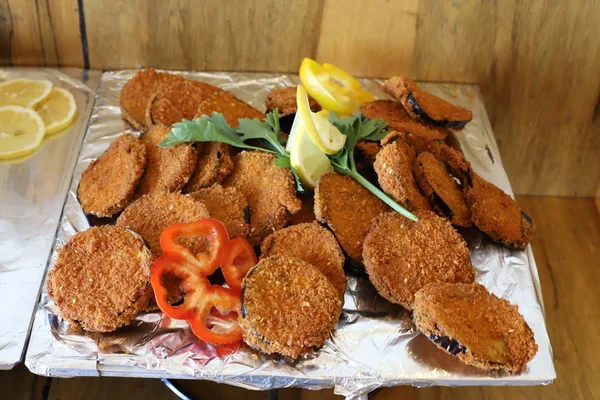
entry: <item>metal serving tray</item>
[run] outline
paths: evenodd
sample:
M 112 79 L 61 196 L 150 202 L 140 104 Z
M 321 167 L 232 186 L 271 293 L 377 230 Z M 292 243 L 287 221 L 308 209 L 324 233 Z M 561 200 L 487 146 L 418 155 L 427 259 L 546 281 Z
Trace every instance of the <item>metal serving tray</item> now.
M 28 157 L 7 161 L 0 161 L 0 322 L 0 369 L 9 369 L 22 360 L 39 294 L 40 288 L 54 241 L 66 195 L 94 101 L 96 91 L 100 81 L 101 71 L 74 69 L 14 68 L 0 68 L 0 81 L 23 77 L 50 80 L 54 85 L 68 89 L 74 95 L 78 110 L 78 117 L 71 127 L 45 139 L 40 149 Z
M 195 339 L 185 322 L 167 320 L 159 312 L 140 315 L 131 326 L 109 334 L 95 334 L 73 331 L 61 318 L 57 307 L 47 295 L 43 284 L 25 364 L 35 373 L 55 377 L 86 376 L 156 377 L 207 379 L 252 389 L 267 389 L 294 386 L 316 389 L 333 386 L 338 394 L 355 396 L 382 386 L 409 385 L 532 385 L 547 384 L 555 378 L 551 348 L 545 326 L 538 275 L 530 246 L 526 251 L 514 251 L 493 243 L 476 230 L 466 230 L 462 232 L 468 241 L 478 281 L 494 293 L 516 303 L 534 332 L 539 351 L 523 372 L 516 376 L 498 376 L 466 366 L 441 351 L 416 331 L 406 310 L 381 299 L 367 280 L 349 276 L 344 308 L 338 325 L 322 349 L 295 362 L 261 354 L 245 348 L 223 358 L 217 358 L 213 347 Z M 130 129 L 121 119 L 118 103 L 119 91 L 135 71 L 118 71 L 103 73 L 94 109 L 64 207 L 55 243 L 56 250 L 77 232 L 84 230 L 90 226 L 76 199 L 76 190 L 81 174 L 93 159 L 97 158 L 120 133 Z M 477 85 L 422 84 L 425 89 L 473 111 L 474 120 L 455 135 L 466 156 L 480 175 L 512 194 Z M 267 73 L 232 73 L 174 72 L 184 76 L 220 86 L 260 109 L 264 109 L 264 97 L 271 89 L 298 84 L 298 76 Z M 378 97 L 384 98 L 381 80 L 363 79 L 362 84 Z M 55 251 L 47 264 L 50 269 L 57 258 Z

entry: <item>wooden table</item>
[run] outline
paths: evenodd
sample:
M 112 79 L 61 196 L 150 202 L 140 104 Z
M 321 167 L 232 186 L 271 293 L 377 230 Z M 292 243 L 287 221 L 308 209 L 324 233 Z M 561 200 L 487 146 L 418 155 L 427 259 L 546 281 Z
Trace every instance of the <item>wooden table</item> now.
M 404 399 L 505 399 L 509 400 L 552 399 L 600 399 L 600 336 L 597 330 L 600 326 L 600 221 L 600 199 L 518 196 L 518 202 L 536 221 L 537 233 L 532 243 L 542 285 L 548 329 L 554 352 L 554 359 L 558 377 L 552 385 L 544 387 L 486 387 L 458 388 L 436 387 L 420 389 L 409 387 L 385 388 L 376 395 L 377 400 Z M 136 398 L 163 399 L 177 399 L 160 380 L 113 378 L 90 378 L 52 379 L 33 375 L 22 364 L 13 370 L 0 372 L 1 398 L 98 399 L 109 398 L 113 400 Z M 204 381 L 185 381 L 179 383 L 193 399 L 268 399 L 268 393 L 248 391 Z M 335 398 L 330 390 L 317 392 L 298 389 L 280 390 L 280 399 L 301 399 L 320 400 Z

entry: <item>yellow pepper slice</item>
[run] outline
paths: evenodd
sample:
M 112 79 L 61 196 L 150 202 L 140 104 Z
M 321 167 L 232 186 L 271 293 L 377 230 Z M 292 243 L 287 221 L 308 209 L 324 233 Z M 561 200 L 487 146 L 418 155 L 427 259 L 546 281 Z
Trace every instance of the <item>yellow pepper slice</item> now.
M 302 82 L 308 92 L 324 109 L 333 111 L 341 115 L 348 115 L 354 113 L 359 105 L 365 102 L 374 100 L 373 95 L 361 89 L 359 81 L 347 72 L 331 64 L 326 63 L 322 65 L 309 58 L 304 58 L 300 68 L 299 75 Z

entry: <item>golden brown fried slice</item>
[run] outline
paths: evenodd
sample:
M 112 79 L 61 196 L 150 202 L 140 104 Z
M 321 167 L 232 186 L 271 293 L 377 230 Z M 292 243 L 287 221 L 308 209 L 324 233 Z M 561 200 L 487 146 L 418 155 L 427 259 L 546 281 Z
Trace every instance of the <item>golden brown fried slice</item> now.
M 197 143 L 196 147 L 198 151 L 198 157 L 195 169 L 184 189 L 184 192 L 189 193 L 197 191 L 203 188 L 209 187 L 217 183 L 222 183 L 226 177 L 230 174 L 233 169 L 232 149 L 228 144 L 216 142 L 206 142 L 202 143 Z
M 471 213 L 466 201 L 462 190 L 457 183 L 449 173 L 443 163 L 436 159 L 434 155 L 428 152 L 423 152 L 418 155 L 415 166 L 415 175 L 417 183 L 438 214 L 449 219 L 451 223 L 458 226 L 467 227 L 471 226 Z
M 215 93 L 201 103 L 197 111 L 197 117 L 204 115 L 212 116 L 213 112 L 222 113 L 226 121 L 231 127 L 235 127 L 239 126 L 238 119 L 248 118 L 252 119 L 256 118 L 262 120 L 265 118 L 265 114 L 257 110 L 246 103 L 236 98 L 232 93 L 224 91 Z
M 316 218 L 314 212 L 314 194 L 310 192 L 299 193 L 299 198 L 302 203 L 301 209 L 296 213 L 292 214 L 290 217 L 290 225 L 295 225 L 303 223 L 308 223 L 316 221 Z
M 285 116 L 291 114 L 296 113 L 297 109 L 296 92 L 298 87 L 288 87 L 286 88 L 281 88 L 275 89 L 268 94 L 265 101 L 267 112 L 269 112 L 277 108 L 280 116 Z M 309 104 L 310 108 L 313 112 L 317 112 L 321 110 L 321 106 L 311 97 L 309 95 Z
M 325 223 L 329 226 L 347 255 L 357 261 L 361 261 L 364 240 L 370 229 L 371 221 L 376 217 L 389 210 L 388 206 L 365 188 L 349 177 L 333 173 L 329 173 L 321 177 L 315 190 L 315 215 L 318 221 Z
M 123 209 L 129 203 L 144 172 L 146 161 L 146 150 L 144 145 L 136 138 L 128 134 L 123 134 L 112 143 L 104 154 L 90 164 L 82 175 L 78 189 L 78 198 L 85 213 L 93 214 L 99 217 L 109 217 Z
M 151 68 L 136 72 L 134 77 L 127 82 L 123 88 L 120 95 L 120 106 L 123 118 L 137 129 L 143 131 L 148 129 L 145 123 L 145 114 L 148 103 L 152 95 L 164 87 L 176 82 L 185 81 L 182 77 L 168 73 L 158 72 Z
M 193 145 L 189 144 L 181 144 L 167 148 L 162 148 L 157 145 L 164 140 L 171 128 L 157 125 L 152 127 L 148 132 L 141 136 L 141 142 L 145 145 L 147 158 L 146 168 L 137 188 L 137 196 L 165 191 L 170 192 L 180 191 L 188 181 L 195 169 L 197 157 L 196 151 Z
M 63 318 L 71 323 L 75 328 L 80 327 L 91 332 L 110 332 L 129 324 L 148 304 L 153 293 L 150 284 L 150 268 L 152 261 L 150 252 L 140 237 L 131 231 L 121 228 L 107 225 L 99 227 L 93 227 L 74 236 L 59 250 L 57 262 L 49 273 L 47 283 L 48 295 L 54 299 L 60 310 Z
M 163 87 L 152 95 L 148 102 L 145 114 L 146 126 L 161 125 L 170 126 L 185 119 L 191 120 L 195 116 L 199 106 L 202 102 L 214 94 L 223 91 L 215 86 L 200 81 L 184 80 Z
M 449 128 L 462 128 L 472 119 L 472 115 L 471 111 L 461 108 L 419 88 L 417 84 L 407 77 L 403 76 L 389 78 L 385 83 L 383 88 L 385 92 L 389 94 L 401 102 L 406 111 L 414 118 L 419 118 L 433 124 Z
M 377 155 L 374 167 L 377 174 L 379 183 L 384 192 L 391 196 L 394 200 L 407 209 L 412 211 L 417 210 L 430 210 L 431 207 L 428 200 L 420 191 L 418 187 L 414 176 L 413 169 L 415 161 L 415 153 L 410 146 L 400 139 L 383 147 Z
M 243 194 L 233 187 L 224 188 L 219 184 L 189 194 L 192 199 L 199 201 L 206 207 L 211 217 L 222 222 L 225 226 L 231 239 L 239 237 L 246 237 L 249 230 L 245 215 L 249 215 L 249 206 Z
M 154 257 L 159 257 L 163 253 L 160 244 L 160 235 L 167 226 L 177 223 L 183 223 L 192 222 L 209 217 L 209 212 L 203 204 L 179 193 L 160 192 L 155 194 L 145 195 L 127 207 L 117 219 L 117 226 L 129 228 L 141 235 L 148 243 Z M 205 250 L 205 241 L 190 239 L 186 246 L 190 248 L 193 253 L 199 253 Z
M 364 243 L 363 257 L 366 271 L 370 280 L 380 295 L 393 303 L 399 304 L 411 310 L 416 292 L 427 284 L 433 282 L 456 282 L 470 283 L 474 281 L 475 273 L 471 265 L 470 255 L 465 241 L 446 220 L 429 211 L 420 211 L 416 213 L 420 221 L 414 222 L 395 212 L 386 213 L 376 219 Z
M 309 353 L 315 348 L 321 347 L 338 321 L 342 304 L 337 292 L 324 275 L 313 265 L 298 258 L 273 256 L 263 259 L 249 271 L 243 282 L 241 312 L 238 318 L 243 332 L 243 339 L 249 346 L 267 354 L 278 353 L 295 359 L 302 354 Z
M 297 257 L 317 267 L 328 279 L 342 299 L 346 288 L 346 279 L 343 267 L 345 258 L 335 237 L 329 230 L 323 227 L 316 222 L 294 225 L 280 230 L 268 236 L 261 245 L 261 259 L 271 256 L 278 256 Z
M 370 119 L 381 119 L 385 121 L 391 130 L 406 132 L 420 137 L 426 140 L 444 140 L 450 133 L 447 129 L 430 125 L 422 121 L 412 118 L 405 110 L 400 102 L 391 100 L 377 100 L 365 103 L 361 105 L 361 114 Z
M 519 249 L 524 249 L 531 240 L 536 227 L 531 218 L 519 208 L 515 200 L 496 186 L 480 177 L 473 171 L 471 177 L 471 187 L 467 188 L 465 198 L 471 209 L 473 223 L 482 231 L 488 235 L 494 240 Z
M 234 187 L 244 195 L 250 207 L 250 219 L 248 240 L 254 245 L 259 245 L 266 236 L 275 231 L 284 227 L 289 223 L 290 213 L 297 213 L 301 208 L 301 202 L 296 196 L 294 180 L 290 170 L 278 167 L 274 164 L 275 156 L 266 153 L 255 151 L 243 151 L 234 158 L 234 169 L 222 186 L 227 187 Z
M 538 350 L 533 333 L 516 306 L 488 292 L 485 287 L 477 283 L 467 284 L 433 283 L 426 286 L 416 294 L 414 306 L 414 320 L 418 329 L 443 350 L 458 357 L 464 363 L 488 370 L 499 370 L 514 374 L 520 372 L 528 361 L 532 359 Z

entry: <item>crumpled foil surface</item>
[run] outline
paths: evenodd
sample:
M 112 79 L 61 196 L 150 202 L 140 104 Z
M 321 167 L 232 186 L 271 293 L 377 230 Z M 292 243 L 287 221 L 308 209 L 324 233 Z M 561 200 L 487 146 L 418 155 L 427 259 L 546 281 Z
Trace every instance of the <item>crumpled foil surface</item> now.
M 73 124 L 68 128 L 45 139 L 41 147 L 31 155 L 17 159 L 0 161 L 0 322 L 0 369 L 9 369 L 22 360 L 39 296 L 40 285 L 44 277 L 49 255 L 52 250 L 66 194 L 69 188 L 73 170 L 94 102 L 95 94 L 100 81 L 101 71 L 86 71 L 74 68 L 60 69 L 28 68 L 0 68 L 0 82 L 17 78 L 45 79 L 51 81 L 55 86 L 65 88 L 73 94 L 77 104 L 78 114 Z
M 351 397 L 358 396 L 381 386 L 410 385 L 537 385 L 550 383 L 555 377 L 551 348 L 545 326 L 538 275 L 530 246 L 526 251 L 514 251 L 493 243 L 476 230 L 463 230 L 463 234 L 468 242 L 478 281 L 494 293 L 516 304 L 534 332 L 539 351 L 522 374 L 513 377 L 500 376 L 466 366 L 440 350 L 416 330 L 407 311 L 380 298 L 368 280 L 349 276 L 343 311 L 338 324 L 322 348 L 294 362 L 275 356 L 264 355 L 245 347 L 220 359 L 212 346 L 196 339 L 184 321 L 172 321 L 159 312 L 142 314 L 130 326 L 108 335 L 73 331 L 62 319 L 56 305 L 47 295 L 43 284 L 26 360 L 27 368 L 38 374 L 57 377 L 78 376 L 164 377 L 173 378 L 206 379 L 247 388 L 261 390 L 294 386 L 315 389 L 334 387 L 336 393 Z M 76 198 L 76 190 L 81 174 L 92 160 L 100 156 L 118 135 L 131 129 L 121 120 L 118 98 L 122 87 L 136 71 L 104 72 L 88 129 L 73 176 L 56 239 L 55 248 L 59 248 L 76 233 L 90 226 Z M 478 87 L 471 85 L 439 84 L 422 84 L 425 89 L 473 111 L 473 121 L 455 135 L 466 156 L 480 175 L 512 194 Z M 241 99 L 263 111 L 266 94 L 275 88 L 299 84 L 298 76 L 267 73 L 174 72 L 189 78 L 201 80 L 231 91 Z M 377 97 L 385 98 L 381 80 L 363 79 L 362 84 Z M 57 259 L 55 250 L 49 261 L 49 270 Z

